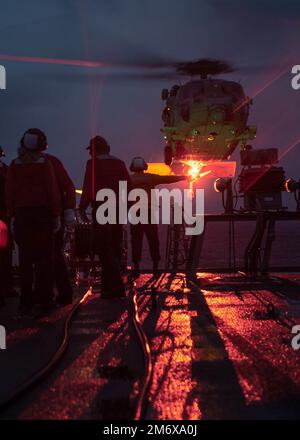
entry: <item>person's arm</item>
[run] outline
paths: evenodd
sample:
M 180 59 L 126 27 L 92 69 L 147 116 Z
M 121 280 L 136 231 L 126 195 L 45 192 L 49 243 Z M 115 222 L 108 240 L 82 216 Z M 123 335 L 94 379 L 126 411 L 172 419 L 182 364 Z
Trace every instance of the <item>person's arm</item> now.
M 47 195 L 52 213 L 54 217 L 60 216 L 62 212 L 62 201 L 60 191 L 55 173 L 54 168 L 50 161 L 45 161 L 45 179 L 46 185 Z
M 154 187 L 158 185 L 166 184 L 170 184 L 185 180 L 189 179 L 188 178 L 187 176 L 183 176 L 167 175 L 163 176 L 156 174 L 148 173 L 145 173 L 141 174 L 133 174 L 132 177 L 133 186 L 138 187 L 140 186 L 138 185 L 148 185 L 152 187 Z
M 57 177 L 59 188 L 61 192 L 63 199 L 63 206 L 64 210 L 71 209 L 75 209 L 76 205 L 76 198 L 75 187 L 62 162 L 57 158 L 52 158 L 55 162 L 54 165 L 55 173 Z
M 132 180 L 130 175 L 126 167 L 125 163 L 122 163 L 121 171 L 120 180 L 128 182 L 127 183 L 128 193 L 132 188 Z
M 189 179 L 188 178 L 187 176 L 178 176 L 172 175 L 166 176 L 162 176 L 154 174 L 152 175 L 153 177 L 154 185 L 170 184 L 185 180 Z

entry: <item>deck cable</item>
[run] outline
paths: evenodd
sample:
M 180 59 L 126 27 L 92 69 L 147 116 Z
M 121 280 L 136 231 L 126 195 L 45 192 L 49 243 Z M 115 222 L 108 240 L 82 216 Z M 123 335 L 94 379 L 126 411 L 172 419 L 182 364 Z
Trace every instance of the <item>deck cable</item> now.
M 142 420 L 145 418 L 145 414 L 147 407 L 148 402 L 147 398 L 150 388 L 152 379 L 153 369 L 152 359 L 150 346 L 149 341 L 146 334 L 143 329 L 139 314 L 137 298 L 138 292 L 134 280 L 129 280 L 129 294 L 131 298 L 132 308 L 132 319 L 143 353 L 145 367 L 144 374 L 142 379 L 141 388 L 135 410 L 134 420 Z M 158 280 L 154 281 L 153 286 L 155 285 Z
M 0 413 L 6 410 L 25 395 L 35 388 L 39 384 L 52 372 L 65 353 L 69 343 L 70 335 L 70 327 L 74 317 L 78 310 L 81 304 L 85 302 L 86 298 L 91 295 L 92 290 L 91 286 L 80 299 L 78 299 L 73 305 L 71 309 L 66 318 L 64 325 L 63 337 L 60 344 L 58 348 L 45 365 L 40 368 L 35 372 L 26 380 L 15 388 L 10 394 L 4 401 L 0 402 Z

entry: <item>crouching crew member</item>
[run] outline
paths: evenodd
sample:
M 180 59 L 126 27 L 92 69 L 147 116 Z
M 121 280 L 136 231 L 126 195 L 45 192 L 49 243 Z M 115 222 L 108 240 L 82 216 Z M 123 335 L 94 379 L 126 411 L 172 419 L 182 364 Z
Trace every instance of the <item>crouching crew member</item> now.
M 47 153 L 45 156 L 52 164 L 57 182 L 62 202 L 63 213 L 61 219 L 61 227 L 54 237 L 54 277 L 55 283 L 58 293 L 57 301 L 62 305 L 66 305 L 72 303 L 73 292 L 64 252 L 64 237 L 65 227 L 71 226 L 75 220 L 76 195 L 74 185 L 63 165 L 61 161 L 54 156 Z M 47 138 L 44 132 L 38 129 L 29 129 L 26 133 L 38 136 L 38 143 L 40 151 L 44 151 L 48 148 Z
M 147 239 L 153 264 L 153 275 L 155 276 L 159 275 L 158 265 L 160 260 L 160 255 L 158 229 L 158 224 L 151 224 L 151 190 L 155 188 L 158 185 L 175 183 L 179 181 L 188 179 L 184 176 L 161 176 L 156 174 L 144 173 L 148 169 L 148 165 L 142 157 L 134 157 L 129 168 L 132 173 L 131 178 L 133 188 L 137 188 L 145 190 L 148 196 L 148 207 L 149 211 L 148 215 L 149 223 L 145 224 L 138 223 L 138 224 L 130 226 L 131 234 L 132 258 L 134 269 L 132 275 L 137 278 L 140 274 L 140 270 L 139 265 L 141 260 L 143 237 L 145 233 Z
M 11 219 L 11 225 L 19 251 L 20 287 L 21 287 L 20 312 L 24 314 L 30 313 L 31 309 L 37 300 L 45 310 L 53 305 L 53 262 L 54 234 L 60 228 L 61 202 L 60 194 L 52 164 L 41 152 L 40 137 L 27 131 L 21 140 L 18 156 L 10 165 L 7 173 L 6 198 L 8 213 Z
M 105 188 L 113 190 L 116 195 L 116 201 L 118 205 L 119 181 L 126 181 L 130 186 L 130 178 L 124 162 L 110 154 L 110 147 L 105 139 L 100 136 L 95 136 L 90 142 L 88 149 L 92 157 L 86 164 L 86 168 L 82 194 L 79 207 L 82 217 L 86 216 L 85 212 L 89 205 L 92 205 L 93 228 L 93 253 L 99 255 L 102 271 L 102 298 L 115 298 L 125 296 L 125 290 L 121 275 L 120 260 L 122 241 L 122 225 L 116 224 L 107 224 L 101 225 L 97 223 L 96 216 L 96 212 L 101 202 L 96 202 L 96 195 L 98 191 Z M 118 220 L 118 212 L 116 217 Z

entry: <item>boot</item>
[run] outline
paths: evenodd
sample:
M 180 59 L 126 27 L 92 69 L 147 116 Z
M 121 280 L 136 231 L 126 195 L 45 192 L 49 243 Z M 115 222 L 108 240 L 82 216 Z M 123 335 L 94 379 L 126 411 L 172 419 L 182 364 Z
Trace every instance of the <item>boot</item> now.
M 132 271 L 131 275 L 133 279 L 135 279 L 139 277 L 140 276 L 140 272 L 139 263 L 137 262 L 138 263 L 134 263 L 134 269 Z
M 161 272 L 158 268 L 159 261 L 158 263 L 158 261 L 154 261 L 153 264 L 153 276 L 155 277 L 159 277 L 161 273 Z

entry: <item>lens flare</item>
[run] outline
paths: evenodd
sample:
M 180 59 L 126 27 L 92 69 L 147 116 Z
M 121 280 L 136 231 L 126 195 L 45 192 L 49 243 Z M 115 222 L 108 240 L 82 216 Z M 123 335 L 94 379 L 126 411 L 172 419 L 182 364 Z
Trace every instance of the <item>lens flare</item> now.
M 196 180 L 199 176 L 202 166 L 203 166 L 202 162 L 192 161 L 188 161 L 187 165 L 190 167 L 188 171 L 188 175 L 190 176 L 192 180 Z
M 189 177 L 189 187 L 188 198 L 192 200 L 194 197 L 194 183 L 199 179 L 211 173 L 211 170 L 208 170 L 202 173 L 201 172 L 202 169 L 205 165 L 205 163 L 198 161 L 193 160 L 189 160 L 187 161 L 183 161 L 188 168 L 187 170 L 187 174 Z

